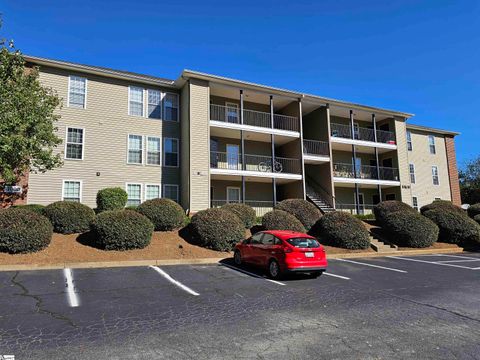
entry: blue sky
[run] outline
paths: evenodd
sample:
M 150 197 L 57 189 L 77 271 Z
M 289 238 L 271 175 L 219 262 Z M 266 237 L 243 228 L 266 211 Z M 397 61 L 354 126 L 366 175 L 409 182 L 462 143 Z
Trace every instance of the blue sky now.
M 457 139 L 457 154 L 460 165 L 480 153 L 478 142 L 480 134 L 480 9 L 480 1 L 443 1 L 377 0 L 269 1 L 138 1 L 110 0 L 54 1 L 0 0 L 0 8 L 4 23 L 1 36 L 14 39 L 17 47 L 28 54 L 150 74 L 174 79 L 186 68 L 299 91 L 413 113 L 412 123 L 454 130 L 463 133 Z

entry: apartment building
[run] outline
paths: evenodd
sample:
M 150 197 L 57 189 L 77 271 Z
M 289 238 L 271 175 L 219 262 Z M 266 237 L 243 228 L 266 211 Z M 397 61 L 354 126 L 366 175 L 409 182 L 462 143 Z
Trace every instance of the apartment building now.
M 418 208 L 438 198 L 460 203 L 459 189 L 454 144 L 456 133 L 406 123 L 412 114 L 357 104 L 186 70 L 175 81 L 128 72 L 27 56 L 28 65 L 40 66 L 40 81 L 58 91 L 64 105 L 59 111 L 58 135 L 65 141 L 59 149 L 64 159 L 64 166 L 44 174 L 29 174 L 25 202 L 45 204 L 60 200 L 80 201 L 94 208 L 97 190 L 107 187 L 120 186 L 128 192 L 128 205 L 136 205 L 146 200 L 158 197 L 172 198 L 191 212 L 232 202 L 244 202 L 254 207 L 259 215 L 271 209 L 275 203 L 288 198 L 307 198 L 325 212 L 334 209 L 367 214 L 378 201 L 393 199 L 400 200 Z

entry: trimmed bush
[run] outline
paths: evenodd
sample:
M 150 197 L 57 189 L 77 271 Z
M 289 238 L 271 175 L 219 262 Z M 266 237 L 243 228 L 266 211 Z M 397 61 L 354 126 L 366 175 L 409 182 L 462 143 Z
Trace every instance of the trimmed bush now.
M 322 215 L 322 214 L 315 205 L 305 200 L 301 199 L 289 199 L 279 202 L 275 207 L 276 210 L 282 210 L 287 212 L 295 216 L 303 225 L 307 231 L 311 228 Z
M 431 221 L 417 212 L 403 211 L 399 211 L 388 214 L 384 222 L 383 229 L 390 234 L 390 238 L 391 242 L 399 246 L 405 247 L 422 248 L 429 247 L 438 240 L 439 228 Z
M 51 240 L 53 232 L 53 227 L 47 218 L 32 211 L 19 208 L 0 209 L 0 251 L 12 253 L 28 253 L 38 251 L 47 247 Z
M 128 196 L 127 192 L 123 189 L 119 187 L 112 188 L 106 188 L 98 191 L 96 198 L 97 210 L 99 212 L 113 210 L 119 210 L 124 208 L 127 204 Z
M 426 211 L 423 215 L 433 221 L 439 227 L 440 231 L 438 241 L 443 242 L 457 244 L 462 246 L 480 243 L 480 225 L 463 213 L 462 214 L 438 208 L 437 209 Z
M 237 203 L 230 203 L 222 206 L 222 209 L 229 211 L 238 216 L 243 223 L 246 229 L 250 229 L 256 222 L 256 212 L 252 207 L 245 204 Z
M 420 210 L 421 214 L 423 214 L 428 211 L 438 209 L 445 211 L 451 211 L 456 213 L 459 214 L 465 215 L 465 211 L 459 207 L 455 205 L 450 201 L 442 200 L 436 200 L 431 203 L 421 207 Z
M 480 203 L 476 203 L 478 204 L 471 205 L 468 209 L 467 212 L 469 217 L 474 218 L 478 215 L 480 215 Z
M 43 210 L 44 215 L 49 219 L 53 226 L 55 232 L 64 234 L 81 233 L 88 231 L 91 223 L 95 218 L 95 214 L 93 210 L 87 206 L 77 202 L 65 201 L 58 201 L 46 206 Z
M 38 214 L 43 215 L 43 210 L 45 207 L 44 205 L 36 204 L 29 204 L 25 205 L 14 205 L 13 208 L 23 209 L 26 210 L 34 212 Z
M 383 224 L 387 216 L 392 213 L 399 211 L 406 212 L 417 212 L 412 207 L 405 203 L 400 201 L 392 200 L 388 200 L 390 201 L 385 201 L 381 202 L 374 207 L 374 212 L 376 220 L 379 224 Z
M 220 208 L 213 208 L 201 211 L 200 211 L 192 217 L 190 224 L 193 239 L 201 246 L 220 251 L 227 251 L 232 250 L 237 243 L 245 238 L 245 230 L 244 225 L 238 217 L 230 211 Z
M 313 235 L 320 238 L 322 243 L 327 245 L 349 249 L 367 249 L 370 245 L 369 233 L 362 221 L 348 213 L 339 211 L 335 211 L 333 212 L 329 212 L 320 218 L 312 228 L 310 232 Z
M 477 215 L 473 218 L 480 226 L 480 214 L 478 215 Z
M 296 217 L 289 213 L 285 211 L 281 210 L 273 210 L 265 214 L 262 219 L 262 226 L 267 230 L 287 230 L 305 233 L 306 230 L 302 223 Z
M 101 248 L 107 250 L 121 250 L 140 249 L 144 248 L 150 244 L 154 227 L 150 220 L 146 217 L 133 210 L 115 210 L 111 211 L 105 211 L 99 214 L 91 225 L 91 231 L 97 245 Z
M 185 223 L 186 216 L 182 207 L 174 201 L 170 199 L 163 198 L 161 199 L 154 199 L 146 201 L 137 207 L 136 211 L 145 216 L 153 223 L 156 231 L 170 231 L 182 227 Z

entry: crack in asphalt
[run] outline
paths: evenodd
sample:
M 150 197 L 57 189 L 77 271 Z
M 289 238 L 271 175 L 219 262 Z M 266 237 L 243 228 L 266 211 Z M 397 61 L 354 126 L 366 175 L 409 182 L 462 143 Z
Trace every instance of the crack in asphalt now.
M 28 289 L 19 281 L 16 279 L 19 274 L 18 270 L 10 280 L 12 284 L 18 287 L 23 291 L 18 295 L 32 298 L 36 301 L 35 305 L 37 313 L 45 314 L 57 320 L 64 321 L 71 326 L 76 328 L 77 326 L 72 320 L 65 316 L 61 314 L 51 311 L 42 308 L 43 302 L 40 296 L 36 295 L 30 294 Z

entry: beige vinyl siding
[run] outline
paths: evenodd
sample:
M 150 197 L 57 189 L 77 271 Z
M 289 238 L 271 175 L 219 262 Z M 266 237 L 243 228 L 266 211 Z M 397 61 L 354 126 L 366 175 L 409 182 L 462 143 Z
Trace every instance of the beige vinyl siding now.
M 397 149 L 397 156 L 398 168 L 401 186 L 400 192 L 401 196 L 400 200 L 410 205 L 412 204 L 411 196 L 411 192 L 409 187 L 410 183 L 409 164 L 407 152 L 406 131 L 406 124 L 404 119 L 396 118 L 395 121 L 395 130 Z
M 209 207 L 210 200 L 209 159 L 210 155 L 209 148 L 210 144 L 209 119 L 209 86 L 207 82 L 192 79 L 190 82 L 190 122 L 191 126 L 190 149 L 190 211 L 195 212 Z
M 428 133 L 415 130 L 410 130 L 412 135 L 412 144 L 413 150 L 408 152 L 408 162 L 415 165 L 415 171 L 416 183 L 411 185 L 411 195 L 417 197 L 419 207 L 430 203 L 436 198 L 440 198 L 443 200 L 451 200 L 450 184 L 449 179 L 447 158 L 445 144 L 445 139 L 442 135 Z M 432 166 L 437 166 L 439 174 L 439 186 L 433 185 L 432 176 Z M 434 135 L 435 141 L 436 154 L 430 154 L 428 138 L 428 135 Z
M 181 186 L 180 189 L 180 202 L 184 209 L 189 209 L 190 207 L 190 166 L 190 134 L 191 130 L 190 128 L 189 105 L 189 83 L 187 82 L 184 86 L 181 91 L 181 132 L 180 159 Z
M 84 160 L 65 160 L 62 167 L 46 173 L 30 175 L 28 203 L 48 204 L 62 199 L 62 184 L 64 179 L 82 180 L 82 203 L 95 207 L 97 190 L 107 187 L 117 187 L 125 188 L 125 183 L 179 184 L 179 168 L 164 168 L 160 166 L 127 164 L 127 148 L 128 134 L 145 136 L 144 140 L 143 155 L 145 160 L 145 144 L 147 136 L 180 138 L 179 123 L 128 115 L 128 85 L 145 87 L 139 84 L 97 76 L 75 73 L 59 69 L 40 68 L 40 82 L 55 89 L 63 100 L 63 107 L 57 111 L 62 116 L 58 124 L 58 135 L 65 141 L 66 127 L 84 128 Z M 67 107 L 68 75 L 77 75 L 87 78 L 87 96 L 86 109 Z M 56 149 L 64 155 L 64 143 Z M 144 104 L 147 99 L 145 91 Z M 163 91 L 172 91 L 158 88 Z M 163 153 L 163 140 L 161 150 Z

